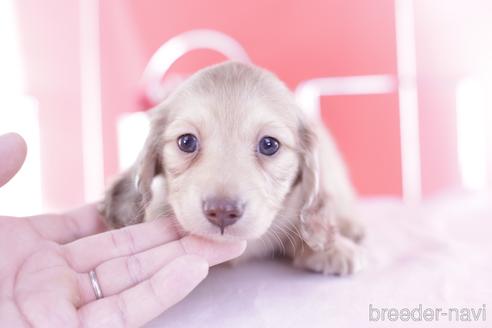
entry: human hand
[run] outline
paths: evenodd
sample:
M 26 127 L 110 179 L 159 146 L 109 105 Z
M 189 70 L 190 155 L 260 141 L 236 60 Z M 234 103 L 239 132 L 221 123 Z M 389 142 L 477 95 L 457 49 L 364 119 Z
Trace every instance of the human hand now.
M 88 205 L 74 211 L 61 215 L 44 215 L 24 218 L 0 217 L 0 326 L 11 327 L 37 326 L 42 327 L 133 327 L 143 325 L 182 299 L 204 279 L 210 266 L 235 258 L 243 252 L 246 246 L 245 242 L 229 243 L 218 243 L 191 236 L 180 238 L 169 220 L 157 220 L 117 230 L 105 231 L 94 205 Z M 25 143 L 17 134 L 0 136 L 0 187 L 4 184 L 18 171 L 24 160 L 26 152 Z M 104 297 L 97 300 L 88 273 L 93 269 Z

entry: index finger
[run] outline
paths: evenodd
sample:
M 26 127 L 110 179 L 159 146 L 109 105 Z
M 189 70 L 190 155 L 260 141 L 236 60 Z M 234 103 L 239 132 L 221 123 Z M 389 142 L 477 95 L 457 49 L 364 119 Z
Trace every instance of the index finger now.
M 30 224 L 43 238 L 60 243 L 67 243 L 83 237 L 103 232 L 107 230 L 102 218 L 97 209 L 97 204 L 89 204 L 63 214 L 46 214 L 29 217 L 26 218 Z
M 161 218 L 116 230 L 112 230 L 99 234 L 76 240 L 63 246 L 63 250 L 68 261 L 74 270 L 81 272 L 88 271 L 103 262 L 116 257 L 131 255 L 177 239 L 180 237 L 173 218 L 167 218 Z

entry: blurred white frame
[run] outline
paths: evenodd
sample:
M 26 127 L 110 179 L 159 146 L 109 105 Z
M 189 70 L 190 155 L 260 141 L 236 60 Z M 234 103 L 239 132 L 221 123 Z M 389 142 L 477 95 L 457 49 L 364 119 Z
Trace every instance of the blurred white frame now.
M 150 59 L 144 71 L 142 78 L 142 84 L 148 98 L 155 103 L 159 103 L 163 99 L 162 80 L 166 75 L 171 66 L 182 56 L 191 51 L 201 49 L 208 49 L 219 53 L 232 60 L 249 63 L 251 61 L 241 44 L 231 37 L 226 34 L 219 31 L 207 29 L 197 29 L 182 33 L 173 37 L 160 46 Z
M 414 0 L 395 0 L 395 18 L 398 86 L 400 129 L 403 199 L 406 203 L 413 204 L 419 203 L 422 199 L 421 153 L 420 140 L 419 107 L 418 103 L 417 80 L 415 28 Z
M 456 101 L 458 156 L 463 186 L 470 191 L 483 191 L 487 189 L 488 183 L 488 147 L 492 147 L 492 135 L 490 131 L 492 126 L 492 84 L 486 82 L 486 80 L 475 77 L 469 77 L 464 79 L 457 85 L 456 94 Z
M 187 53 L 193 50 L 204 49 L 212 50 L 224 55 L 229 59 L 247 63 L 251 62 L 249 57 L 244 49 L 236 40 L 221 32 L 213 30 L 203 29 L 198 29 L 182 33 L 168 40 L 153 54 L 144 71 L 142 79 L 142 85 L 147 97 L 154 103 L 159 103 L 165 96 L 165 91 L 163 88 L 162 80 L 175 61 Z M 146 113 L 142 112 L 130 113 L 121 115 L 117 124 L 119 160 L 119 165 L 121 170 L 128 169 L 135 160 L 143 145 L 148 132 L 148 119 Z
M 393 93 L 396 89 L 396 84 L 392 75 L 367 75 L 365 76 L 326 77 L 302 81 L 296 88 L 295 93 L 297 101 L 302 108 L 311 119 L 319 119 L 321 114 L 320 101 L 321 96 L 359 95 L 382 94 Z

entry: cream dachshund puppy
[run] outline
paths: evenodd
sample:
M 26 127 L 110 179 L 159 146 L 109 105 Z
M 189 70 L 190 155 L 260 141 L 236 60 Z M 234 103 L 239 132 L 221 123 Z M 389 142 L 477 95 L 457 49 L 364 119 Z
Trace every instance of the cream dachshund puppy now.
M 355 219 L 354 206 L 355 196 L 343 162 L 332 138 L 319 122 L 308 122 L 287 87 L 273 74 L 257 67 L 235 62 L 225 62 L 202 70 L 193 75 L 162 103 L 151 111 L 151 128 L 144 147 L 134 166 L 117 180 L 108 190 L 103 206 L 103 213 L 109 226 L 116 228 L 156 218 L 172 219 L 182 232 L 222 240 L 248 240 L 248 248 L 242 258 L 272 254 L 280 254 L 291 258 L 295 266 L 326 274 L 345 275 L 353 273 L 361 267 L 361 249 L 358 244 L 364 231 Z

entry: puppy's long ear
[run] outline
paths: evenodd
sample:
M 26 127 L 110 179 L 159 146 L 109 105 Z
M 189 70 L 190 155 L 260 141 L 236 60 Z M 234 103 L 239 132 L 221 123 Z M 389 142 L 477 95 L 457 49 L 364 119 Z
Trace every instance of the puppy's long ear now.
M 315 133 L 312 128 L 305 123 L 303 123 L 300 128 L 299 134 L 302 152 L 301 168 L 302 188 L 304 199 L 304 203 L 303 212 L 310 211 L 314 205 L 319 193 L 319 165 L 317 153 L 318 145 L 318 140 Z
M 162 145 L 161 139 L 165 124 L 165 118 L 157 119 L 155 113 L 150 113 L 154 116 L 151 120 L 151 128 L 143 148 L 136 161 L 132 167 L 118 178 L 111 186 L 106 193 L 102 211 L 107 224 L 112 228 L 119 228 L 125 226 L 142 222 L 145 216 L 145 211 L 152 198 L 152 194 L 151 185 L 154 177 L 163 172 L 161 159 Z
M 329 200 L 329 196 L 320 182 L 319 147 L 319 141 L 314 128 L 306 123 L 301 125 L 300 134 L 302 154 L 301 167 L 301 185 L 304 204 L 301 210 L 300 217 L 300 229 L 303 240 L 314 250 L 320 250 L 325 248 L 330 238 L 333 234 L 333 210 Z

